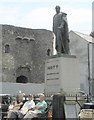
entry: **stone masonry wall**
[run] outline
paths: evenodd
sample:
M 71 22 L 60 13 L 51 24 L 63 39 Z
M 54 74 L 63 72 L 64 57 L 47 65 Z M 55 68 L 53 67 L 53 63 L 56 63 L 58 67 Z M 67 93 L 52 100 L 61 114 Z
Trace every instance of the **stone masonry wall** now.
M 48 56 L 47 55 L 47 50 L 50 49 L 52 55 L 52 45 L 53 39 L 52 32 L 47 30 L 39 29 L 41 30 L 17 27 L 9 25 L 2 25 L 2 52 L 3 62 L 2 66 L 3 74 L 2 81 L 5 82 L 13 82 L 13 83 L 17 82 L 17 78 L 20 76 L 24 76 L 29 80 L 26 82 L 33 83 L 39 83 L 44 82 L 44 76 L 45 70 L 44 72 L 45 65 L 45 61 Z M 8 46 L 9 48 L 6 47 Z M 5 51 L 8 50 L 7 52 Z

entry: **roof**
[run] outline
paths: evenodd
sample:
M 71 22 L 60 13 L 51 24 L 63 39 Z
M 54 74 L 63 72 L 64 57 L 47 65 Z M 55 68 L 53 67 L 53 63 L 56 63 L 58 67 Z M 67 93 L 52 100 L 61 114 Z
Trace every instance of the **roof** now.
M 76 34 L 84 39 L 89 42 L 94 43 L 94 38 L 89 35 L 85 34 L 75 31 L 69 31 L 72 32 Z

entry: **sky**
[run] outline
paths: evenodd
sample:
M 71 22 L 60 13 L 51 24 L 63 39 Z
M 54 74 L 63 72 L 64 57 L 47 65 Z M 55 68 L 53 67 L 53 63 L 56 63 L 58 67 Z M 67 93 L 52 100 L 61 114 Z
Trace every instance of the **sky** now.
M 74 31 L 80 32 L 86 34 L 90 34 L 92 30 L 92 4 L 93 0 L 0 0 L 0 24 L 4 24 L 17 26 L 18 27 L 22 27 L 34 29 L 46 29 L 52 31 L 53 19 L 53 17 L 56 12 L 55 11 L 55 6 L 58 5 L 61 7 L 61 11 L 67 13 L 67 15 L 69 31 L 73 30 Z

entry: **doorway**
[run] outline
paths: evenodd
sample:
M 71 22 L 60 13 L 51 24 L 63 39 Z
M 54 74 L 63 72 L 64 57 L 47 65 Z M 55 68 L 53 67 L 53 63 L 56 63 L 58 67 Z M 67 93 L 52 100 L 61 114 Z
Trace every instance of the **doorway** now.
M 26 76 L 20 75 L 22 76 L 18 76 L 16 80 L 16 83 L 28 83 L 28 78 Z

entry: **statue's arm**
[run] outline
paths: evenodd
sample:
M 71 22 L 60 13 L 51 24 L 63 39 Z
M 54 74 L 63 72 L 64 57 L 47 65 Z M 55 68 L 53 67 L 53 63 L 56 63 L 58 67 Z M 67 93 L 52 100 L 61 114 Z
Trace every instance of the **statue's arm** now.
M 65 28 L 65 26 L 64 28 L 65 24 L 65 21 L 63 20 L 58 28 L 63 34 Z
M 61 23 L 59 27 L 57 28 L 61 29 L 64 29 L 65 22 L 63 18 L 63 14 L 62 12 L 61 19 Z
M 65 21 L 63 19 L 59 27 L 57 28 L 62 28 L 60 29 L 64 28 Z

